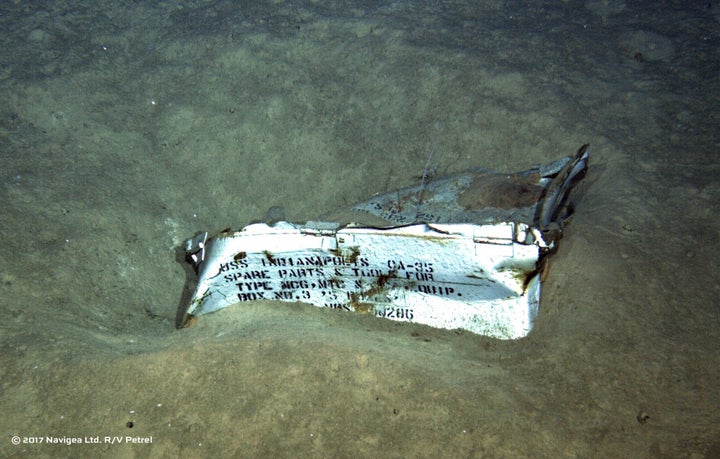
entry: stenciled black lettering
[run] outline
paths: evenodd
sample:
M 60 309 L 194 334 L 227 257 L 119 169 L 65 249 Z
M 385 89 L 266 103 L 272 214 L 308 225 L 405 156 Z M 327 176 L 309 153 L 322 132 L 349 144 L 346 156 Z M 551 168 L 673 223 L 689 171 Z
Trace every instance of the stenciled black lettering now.
M 355 268 L 351 268 L 354 276 L 359 277 L 377 277 L 387 275 L 387 273 L 384 273 L 382 270 L 374 268 L 367 269 Z
M 406 280 L 407 279 L 412 279 L 422 281 L 435 281 L 434 277 L 431 273 L 419 272 L 408 271 L 405 275 Z
M 387 260 L 387 265 L 390 271 L 392 271 L 405 270 L 406 268 L 404 263 L 400 260 Z
M 290 281 L 282 280 L 280 289 L 287 290 L 305 289 L 309 288 L 309 283 L 305 280 L 294 281 Z
M 416 287 L 418 292 L 429 294 L 438 295 L 449 296 L 455 293 L 455 289 L 451 287 L 438 286 L 430 284 L 418 284 Z
M 281 257 L 276 257 L 274 256 L 270 258 L 264 257 L 260 259 L 262 265 L 265 266 L 277 266 L 275 267 L 292 266 L 293 264 L 293 259 L 288 259 Z
M 257 281 L 253 282 L 245 282 L 235 283 L 239 291 L 255 291 L 260 290 L 271 291 L 272 289 L 268 281 L 261 282 Z
M 264 292 L 250 292 L 248 293 L 239 293 L 237 294 L 239 301 L 255 301 L 263 299 L 266 299 L 264 295 Z
M 282 269 L 277 271 L 280 278 L 294 278 L 317 277 L 323 277 L 325 272 L 320 268 L 302 268 L 300 269 Z
M 340 279 L 336 279 L 330 278 L 332 279 L 318 280 L 317 286 L 321 289 L 344 289 L 345 285 L 344 281 Z
M 270 271 L 264 270 L 254 270 L 252 271 L 247 271 L 243 273 L 243 278 L 246 279 L 270 279 L 269 272 Z
M 240 260 L 228 262 L 229 263 L 221 263 L 219 271 L 220 273 L 232 270 L 247 268 L 249 265 L 247 259 L 240 259 Z

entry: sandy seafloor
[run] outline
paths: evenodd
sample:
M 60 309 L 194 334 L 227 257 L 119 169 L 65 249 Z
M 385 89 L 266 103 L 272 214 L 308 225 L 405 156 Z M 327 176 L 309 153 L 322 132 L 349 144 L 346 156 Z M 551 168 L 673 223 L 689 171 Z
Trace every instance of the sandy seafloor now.
M 718 2 L 588 0 L 584 2 L 467 1 L 241 2 L 227 0 L 178 2 L 3 2 L 0 8 L 0 225 L 1 391 L 0 457 L 720 457 L 719 173 L 720 7 Z M 511 172 L 574 153 L 582 143 L 591 143 L 591 163 L 576 211 L 550 267 L 535 328 L 526 339 L 506 341 L 289 303 L 253 303 L 201 317 L 192 328 L 175 331 L 174 320 L 187 277 L 176 248 L 198 231 L 241 227 L 281 205 L 290 221 L 304 221 L 395 188 L 416 184 L 432 146 L 440 172 L 450 174 L 478 165 Z M 100 445 L 11 444 L 15 434 L 24 442 L 33 437 L 99 438 Z M 152 444 L 104 444 L 104 436 L 152 437 Z

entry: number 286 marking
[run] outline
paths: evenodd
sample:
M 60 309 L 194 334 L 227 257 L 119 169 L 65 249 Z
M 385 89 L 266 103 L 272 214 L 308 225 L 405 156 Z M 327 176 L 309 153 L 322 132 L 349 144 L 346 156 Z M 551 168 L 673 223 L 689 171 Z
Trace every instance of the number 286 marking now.
M 376 316 L 381 317 L 392 319 L 408 320 L 412 320 L 414 316 L 413 309 L 409 308 L 403 308 L 389 307 L 376 310 Z

